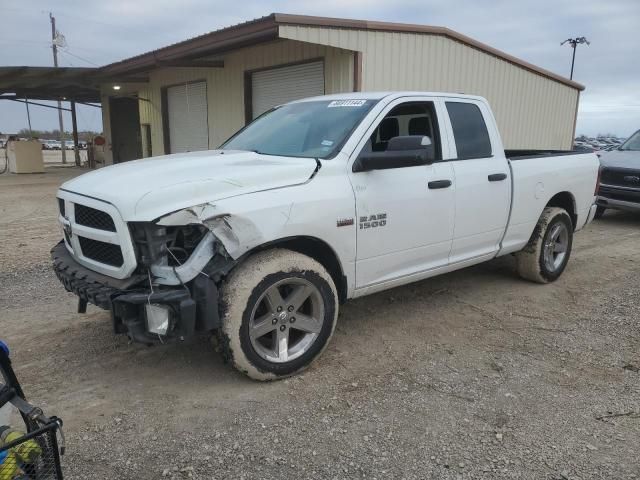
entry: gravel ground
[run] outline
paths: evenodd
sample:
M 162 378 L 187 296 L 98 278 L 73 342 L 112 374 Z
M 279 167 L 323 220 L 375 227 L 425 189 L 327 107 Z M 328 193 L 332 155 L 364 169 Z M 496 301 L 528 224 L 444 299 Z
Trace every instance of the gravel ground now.
M 207 478 L 284 479 L 288 478 L 615 479 L 640 478 L 640 282 L 640 216 L 611 212 L 576 236 L 573 256 L 563 277 L 553 285 L 537 285 L 518 280 L 510 257 L 353 301 L 342 307 L 334 339 L 322 358 L 301 376 L 267 384 L 253 382 L 224 365 L 207 338 L 149 349 L 112 334 L 108 313 L 90 306 L 87 315 L 76 314 L 74 297 L 64 292 L 49 268 L 48 251 L 60 235 L 56 222 L 55 189 L 65 179 L 82 172 L 73 168 L 48 168 L 46 175 L 0 176 L 0 336 L 14 348 L 14 363 L 31 400 L 65 419 L 68 447 L 63 466 L 68 479 L 103 478 Z

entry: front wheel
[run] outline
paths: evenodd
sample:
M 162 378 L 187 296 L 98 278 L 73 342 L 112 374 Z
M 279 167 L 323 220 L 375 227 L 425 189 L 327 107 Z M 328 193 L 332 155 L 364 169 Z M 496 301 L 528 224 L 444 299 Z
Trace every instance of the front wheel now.
M 548 283 L 556 280 L 563 272 L 570 258 L 573 236 L 573 223 L 568 213 L 564 209 L 556 207 L 546 207 L 543 212 L 528 243 L 523 250 L 516 254 L 517 269 L 520 276 L 525 279 L 540 283 Z
M 239 370 L 255 380 L 272 380 L 296 374 L 308 366 L 326 347 L 335 328 L 338 311 L 338 297 L 332 278 L 323 266 L 308 256 L 286 249 L 274 249 L 254 254 L 234 270 L 222 286 L 222 328 L 220 332 L 220 343 L 226 358 Z

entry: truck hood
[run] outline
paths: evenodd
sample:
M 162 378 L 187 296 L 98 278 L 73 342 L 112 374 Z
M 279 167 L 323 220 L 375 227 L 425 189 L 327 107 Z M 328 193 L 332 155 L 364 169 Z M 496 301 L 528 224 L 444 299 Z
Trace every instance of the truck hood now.
M 125 221 L 150 221 L 177 210 L 234 196 L 300 184 L 308 181 L 318 167 L 317 161 L 311 158 L 295 158 L 263 155 L 244 151 L 217 150 L 177 154 L 132 161 L 107 167 L 87 173 L 64 183 L 60 189 L 70 192 L 90 197 L 110 203 L 116 207 Z
M 603 167 L 625 168 L 632 169 L 640 169 L 640 151 L 622 150 L 615 150 L 603 153 L 600 157 L 600 162 Z

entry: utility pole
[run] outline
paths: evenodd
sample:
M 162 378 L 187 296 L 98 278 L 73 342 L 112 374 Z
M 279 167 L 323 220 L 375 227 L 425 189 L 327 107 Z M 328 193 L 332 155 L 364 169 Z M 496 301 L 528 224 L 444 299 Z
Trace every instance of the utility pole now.
M 28 124 L 30 136 L 30 139 L 33 139 L 33 133 L 32 128 L 30 115 L 28 98 L 26 96 L 25 98 L 26 112 L 27 114 Z
M 58 107 L 59 129 L 60 133 L 59 136 L 59 140 L 61 144 L 62 159 L 62 163 L 66 165 L 66 152 L 64 140 L 64 130 L 62 108 L 61 102 L 59 99 L 57 102 Z M 56 41 L 57 33 L 55 25 L 55 18 L 50 11 L 49 13 L 51 25 L 52 37 L 52 47 L 53 55 L 54 67 L 58 68 L 57 49 L 57 45 Z
M 76 102 L 72 100 L 70 103 L 71 107 L 72 127 L 73 142 L 74 146 L 75 165 L 80 168 L 81 162 L 80 158 L 78 140 L 77 120 L 76 111 Z
M 584 37 L 577 37 L 575 38 L 570 38 L 562 42 L 561 41 L 561 46 L 567 43 L 573 48 L 570 78 L 571 80 L 573 77 L 575 59 L 577 44 L 583 44 L 590 45 L 590 42 Z

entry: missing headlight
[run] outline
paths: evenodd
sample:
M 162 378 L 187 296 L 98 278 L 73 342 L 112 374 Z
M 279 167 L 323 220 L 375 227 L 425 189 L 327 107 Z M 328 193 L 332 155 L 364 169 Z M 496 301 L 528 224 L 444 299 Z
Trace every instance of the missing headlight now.
M 144 266 L 149 266 L 155 264 L 161 264 L 173 266 L 178 266 L 186 261 L 207 232 L 207 228 L 202 225 L 191 225 L 166 227 L 146 222 L 144 223 L 131 223 L 130 226 L 137 251 L 138 260 Z
M 152 304 L 146 304 L 145 309 L 147 325 L 147 329 L 149 333 L 165 336 L 168 332 L 170 320 L 170 308 L 164 305 Z

